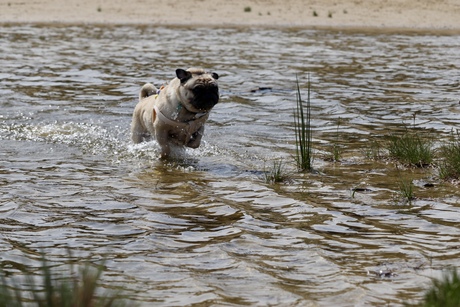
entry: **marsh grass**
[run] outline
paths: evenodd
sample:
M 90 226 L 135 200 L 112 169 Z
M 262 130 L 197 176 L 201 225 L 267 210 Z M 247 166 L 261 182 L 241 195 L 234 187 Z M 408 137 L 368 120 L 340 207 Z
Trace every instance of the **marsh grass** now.
M 285 181 L 289 178 L 288 177 L 285 171 L 285 167 L 284 163 L 282 159 L 275 159 L 277 160 L 273 160 L 273 162 L 271 166 L 272 167 L 267 170 L 264 166 L 264 172 L 265 182 L 269 184 L 280 183 Z
M 336 136 L 335 141 L 333 141 L 331 150 L 330 151 L 331 160 L 334 162 L 339 162 L 342 156 L 342 149 L 339 143 L 339 139 L 340 135 L 339 136 L 340 120 L 341 122 L 340 116 L 337 121 L 337 125 Z
M 420 136 L 420 132 L 412 131 L 410 129 L 406 129 L 406 131 L 400 135 L 391 135 L 387 147 L 390 157 L 395 159 L 406 165 L 418 167 L 425 167 L 430 165 L 433 160 L 432 140 L 428 138 L 423 138 Z
M 415 198 L 414 195 L 414 186 L 412 180 L 407 178 L 401 178 L 399 181 L 399 192 L 400 196 L 405 204 L 409 204 L 410 205 Z
M 441 147 L 439 151 L 442 159 L 439 166 L 439 175 L 441 179 L 460 179 L 460 133 L 458 130 L 456 133 L 452 132 L 449 141 Z
M 312 138 L 311 115 L 310 93 L 311 89 L 310 80 L 310 76 L 308 76 L 307 95 L 307 100 L 305 106 L 302 100 L 298 78 L 296 76 L 296 108 L 294 112 L 294 122 L 296 141 L 296 160 L 298 171 L 308 171 L 312 170 Z
M 331 158 L 333 162 L 339 162 L 342 156 L 342 150 L 339 144 L 335 143 L 332 146 L 331 154 Z
M 378 141 L 374 139 L 370 139 L 368 143 L 368 146 L 363 149 L 363 153 L 366 158 L 374 160 L 380 160 L 384 158 L 384 152 L 382 144 Z
M 453 269 L 444 275 L 441 280 L 435 279 L 432 280 L 432 284 L 430 289 L 425 293 L 423 301 L 418 305 L 420 306 L 433 307 L 437 306 L 441 307 L 456 307 L 460 306 L 460 279 L 457 270 Z
M 4 272 L 0 272 L 1 277 L 0 294 L 0 307 L 15 307 L 30 306 L 31 297 L 35 306 L 44 307 L 77 307 L 90 306 L 95 307 L 102 306 L 106 307 L 115 306 L 127 306 L 124 302 L 120 300 L 118 294 L 102 296 L 98 294 L 98 283 L 102 273 L 102 265 L 96 269 L 86 265 L 80 270 L 79 274 L 75 274 L 72 265 L 70 269 L 72 277 L 64 277 L 52 272 L 44 256 L 42 256 L 42 266 L 41 268 L 42 282 L 39 286 L 34 279 L 32 274 L 23 270 L 23 273 L 27 274 L 26 278 L 27 284 L 27 289 L 20 289 L 19 284 L 12 281 L 7 281 Z

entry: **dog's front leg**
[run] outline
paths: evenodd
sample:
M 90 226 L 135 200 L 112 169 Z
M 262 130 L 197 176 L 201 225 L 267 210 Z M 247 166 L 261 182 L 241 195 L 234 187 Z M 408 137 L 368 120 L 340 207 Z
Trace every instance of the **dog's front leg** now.
M 169 132 L 161 129 L 156 129 L 155 137 L 161 149 L 160 158 L 163 159 L 170 157 L 171 149 L 168 139 L 169 135 Z
M 131 129 L 131 135 L 132 141 L 136 144 L 141 143 L 143 140 L 143 135 L 144 137 L 146 131 L 141 122 L 141 120 L 137 114 L 135 113 L 132 120 Z
M 190 140 L 187 144 L 186 146 L 192 148 L 198 148 L 200 145 L 202 137 L 204 133 L 204 126 L 201 126 L 199 130 L 193 134 Z

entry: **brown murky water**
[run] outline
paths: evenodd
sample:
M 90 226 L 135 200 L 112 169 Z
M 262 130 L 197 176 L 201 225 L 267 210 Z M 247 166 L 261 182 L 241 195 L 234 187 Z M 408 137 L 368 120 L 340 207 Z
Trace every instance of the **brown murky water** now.
M 460 59 L 460 37 L 451 35 L 354 32 L 304 30 L 176 28 L 18 25 L 0 27 L 0 175 L 0 262 L 9 275 L 19 275 L 18 267 L 40 265 L 38 252 L 44 250 L 54 267 L 62 267 L 71 262 L 106 260 L 104 288 L 124 287 L 130 300 L 146 306 L 218 305 L 341 306 L 399 305 L 419 300 L 432 277 L 439 277 L 445 267 L 460 265 L 460 195 L 456 186 L 436 181 L 436 169 L 421 170 L 397 169 L 393 163 L 368 160 L 364 153 L 372 142 L 410 124 L 442 141 L 452 129 L 460 129 L 459 83 Z M 189 150 L 182 161 L 168 164 L 158 160 L 158 146 L 154 143 L 134 145 L 129 140 L 129 124 L 140 86 L 148 81 L 158 85 L 171 79 L 177 67 L 203 66 L 220 73 L 221 101 L 212 112 L 201 149 Z M 308 72 L 312 81 L 312 108 L 316 173 L 298 174 L 292 162 L 294 150 L 293 117 L 296 74 L 304 91 Z M 263 172 L 270 160 L 282 158 L 292 179 L 286 184 L 266 185 Z M 409 206 L 396 201 L 399 177 L 414 180 L 416 200 Z M 342 150 L 341 162 L 331 163 L 327 158 L 334 143 Z M 268 87 L 272 90 L 251 92 L 256 87 Z M 422 185 L 424 180 L 434 182 L 434 187 Z M 67 246 L 74 252 L 69 259 Z

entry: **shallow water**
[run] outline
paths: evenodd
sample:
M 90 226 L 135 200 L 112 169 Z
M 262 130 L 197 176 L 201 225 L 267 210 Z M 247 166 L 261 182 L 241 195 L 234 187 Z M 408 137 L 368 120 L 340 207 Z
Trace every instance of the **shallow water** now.
M 71 26 L 3 25 L 0 29 L 0 146 L 0 260 L 9 276 L 20 275 L 18 268 L 40 266 L 39 251 L 44 251 L 55 268 L 88 260 L 96 264 L 105 259 L 104 288 L 125 288 L 128 299 L 146 306 L 154 302 L 158 306 L 200 305 L 361 306 L 399 305 L 420 300 L 432 277 L 439 277 L 447 266 L 459 266 L 460 195 L 456 186 L 436 180 L 436 170 L 397 169 L 392 162 L 368 160 L 364 154 L 371 142 L 412 125 L 439 141 L 447 138 L 451 130 L 460 128 L 459 83 L 460 37 L 445 35 L 285 29 L 237 29 Z M 210 116 L 201 148 L 187 151 L 181 160 L 168 163 L 159 161 L 156 142 L 134 145 L 130 143 L 129 128 L 139 89 L 146 81 L 159 85 L 170 80 L 176 67 L 202 66 L 220 74 L 221 101 Z M 312 111 L 315 147 L 314 173 L 297 173 L 294 166 L 293 110 L 295 106 L 295 82 L 297 74 L 305 98 L 308 73 L 312 83 Z M 283 158 L 290 181 L 275 185 L 265 183 L 263 173 L 274 159 Z M 402 205 L 396 197 L 400 176 L 414 181 L 416 198 L 411 205 Z M 343 150 L 341 162 L 329 162 L 328 155 L 334 143 Z M 423 181 L 434 182 L 434 187 L 424 187 Z M 272 88 L 264 91 L 251 91 L 259 87 Z

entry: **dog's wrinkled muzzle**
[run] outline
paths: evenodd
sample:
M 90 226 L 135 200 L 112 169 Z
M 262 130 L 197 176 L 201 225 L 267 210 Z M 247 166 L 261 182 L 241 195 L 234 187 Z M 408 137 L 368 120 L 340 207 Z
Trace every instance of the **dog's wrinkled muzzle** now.
M 209 110 L 213 108 L 217 104 L 219 100 L 219 95 L 218 86 L 215 84 L 210 84 L 205 86 L 201 85 L 196 86 L 192 90 L 194 95 L 194 99 L 190 103 L 196 108 L 202 110 Z

